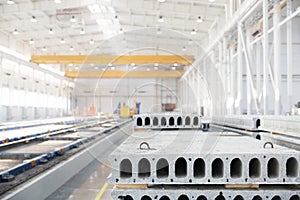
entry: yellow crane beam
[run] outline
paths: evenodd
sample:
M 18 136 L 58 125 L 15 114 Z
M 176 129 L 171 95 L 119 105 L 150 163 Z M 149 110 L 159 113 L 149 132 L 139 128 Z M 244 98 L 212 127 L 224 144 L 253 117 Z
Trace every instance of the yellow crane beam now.
M 125 71 L 109 70 L 105 71 L 93 70 L 84 70 L 80 71 L 65 71 L 65 76 L 71 78 L 87 78 L 100 79 L 119 78 L 117 79 L 124 78 L 178 78 L 182 76 L 183 72 L 183 70 L 162 71 Z
M 129 55 L 131 56 L 125 55 L 32 55 L 31 62 L 38 64 L 97 64 L 106 65 L 110 64 L 117 65 L 124 65 L 134 63 L 139 65 L 144 64 L 152 64 L 156 63 L 166 65 L 171 65 L 175 63 L 179 65 L 188 65 L 192 64 L 194 60 L 194 56 L 188 55 Z

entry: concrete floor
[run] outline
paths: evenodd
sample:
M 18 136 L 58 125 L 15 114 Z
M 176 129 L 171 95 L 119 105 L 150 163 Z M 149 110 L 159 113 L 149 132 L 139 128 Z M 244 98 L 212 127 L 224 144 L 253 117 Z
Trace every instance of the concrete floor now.
M 67 199 L 78 200 L 112 200 L 111 195 L 110 196 L 113 186 L 114 185 L 109 185 L 104 189 L 106 183 L 107 178 L 111 172 L 111 168 L 109 163 L 107 160 L 108 156 L 115 150 L 115 146 L 111 145 L 110 147 L 105 150 L 97 160 L 95 160 L 85 168 L 79 172 L 76 176 L 73 177 L 68 181 L 61 187 L 47 198 L 47 200 L 63 200 Z M 119 146 L 123 141 L 121 140 L 114 144 Z M 104 192 L 100 192 L 102 189 Z
M 72 178 L 59 189 L 47 198 L 47 200 L 61 200 L 65 199 L 80 200 L 84 199 L 91 200 L 113 200 L 110 196 L 111 191 L 113 186 L 109 185 L 104 191 L 103 195 L 99 198 L 99 194 L 98 194 L 106 182 L 107 178 L 111 172 L 110 166 L 108 162 L 102 163 L 96 160 L 79 172 L 76 176 Z

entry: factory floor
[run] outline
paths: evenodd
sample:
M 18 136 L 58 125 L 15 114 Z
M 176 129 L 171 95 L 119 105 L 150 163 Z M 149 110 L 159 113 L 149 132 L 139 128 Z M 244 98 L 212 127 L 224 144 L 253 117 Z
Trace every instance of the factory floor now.
M 106 183 L 107 178 L 111 172 L 111 169 L 108 162 L 102 163 L 96 160 L 82 170 L 75 176 L 68 181 L 64 185 L 46 199 L 49 200 L 61 200 L 65 199 L 80 200 L 84 199 L 89 200 L 112 200 L 110 194 L 113 186 Z

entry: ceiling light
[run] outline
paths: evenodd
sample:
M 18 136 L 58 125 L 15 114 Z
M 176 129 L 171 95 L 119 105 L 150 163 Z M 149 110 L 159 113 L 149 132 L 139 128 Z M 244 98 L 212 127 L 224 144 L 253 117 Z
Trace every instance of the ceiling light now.
M 98 67 L 94 67 L 95 70 L 98 70 L 100 68 Z
M 69 50 L 72 51 L 74 51 L 74 47 L 71 46 Z
M 135 66 L 135 63 L 131 63 L 131 66 Z
M 161 34 L 162 32 L 160 28 L 157 29 L 157 34 Z
M 158 22 L 160 23 L 164 22 L 164 20 L 163 16 L 160 15 L 158 18 Z
M 111 70 L 115 70 L 115 67 L 113 66 L 112 65 Z
M 42 48 L 42 52 L 43 50 L 44 52 L 48 50 L 47 49 L 45 46 Z
M 158 67 L 154 67 L 155 70 L 158 70 Z
M 215 2 L 215 0 L 207 0 L 210 2 Z
M 32 44 L 30 45 L 34 44 L 34 40 L 32 39 L 30 39 L 29 42 L 29 44 Z
M 158 0 L 159 3 L 161 3 L 165 2 L 165 0 Z
M 88 7 L 89 11 L 93 14 L 97 13 L 101 13 L 101 10 L 98 4 L 94 4 L 92 5 L 88 5 Z
M 13 33 L 14 35 L 18 35 L 19 33 L 17 29 L 14 29 Z
M 176 67 L 172 67 L 172 70 L 176 70 Z
M 195 29 L 194 29 L 191 31 L 191 35 L 196 35 L 197 33 Z
M 157 63 L 155 63 L 154 66 L 156 66 L 156 67 L 160 65 Z
M 182 51 L 186 52 L 185 51 L 187 50 L 185 46 L 183 48 L 182 46 Z
M 191 38 L 188 42 L 189 45 L 190 43 L 190 46 L 193 42 Z
M 76 70 L 78 70 L 80 68 L 76 66 L 75 69 Z
M 176 67 L 179 65 L 176 63 L 173 64 L 175 68 Z
M 148 69 L 147 67 L 147 71 L 150 71 L 149 67 Z
M 71 67 L 74 65 L 71 63 L 68 65 Z
M 119 19 L 117 15 L 116 15 L 114 19 L 115 21 L 119 21 Z
M 49 33 L 50 34 L 54 34 L 54 32 L 52 28 L 50 28 Z
M 15 3 L 13 0 L 7 0 L 7 4 L 11 5 Z
M 61 44 L 65 44 L 66 42 L 63 37 L 60 41 Z
M 198 16 L 197 21 L 198 23 L 202 23 L 203 22 L 203 18 L 200 16 Z
M 110 67 L 112 67 L 112 64 L 110 63 L 107 65 Z
M 120 28 L 120 32 L 118 33 L 122 34 L 124 32 L 122 28 Z
M 134 71 L 137 67 L 135 66 L 133 67 Z
M 81 27 L 80 34 L 85 34 L 85 30 L 82 28 Z
M 94 44 L 95 42 L 92 38 L 89 42 L 90 44 Z
M 75 16 L 71 16 L 70 22 L 75 23 L 76 21 L 76 20 Z
M 56 4 L 61 3 L 63 2 L 60 0 L 54 0 L 54 3 L 58 3 Z
M 102 68 L 102 71 L 105 71 L 105 68 Z
M 32 16 L 31 21 L 32 22 L 34 23 L 38 21 L 37 20 L 35 16 Z

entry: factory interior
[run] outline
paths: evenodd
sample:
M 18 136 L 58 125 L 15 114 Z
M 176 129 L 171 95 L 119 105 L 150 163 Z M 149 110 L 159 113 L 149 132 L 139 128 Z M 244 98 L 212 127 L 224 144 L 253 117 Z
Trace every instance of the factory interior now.
M 41 200 L 162 200 L 300 200 L 300 66 L 300 0 L 0 0 L 0 200 L 22 200 L 26 199 Z

